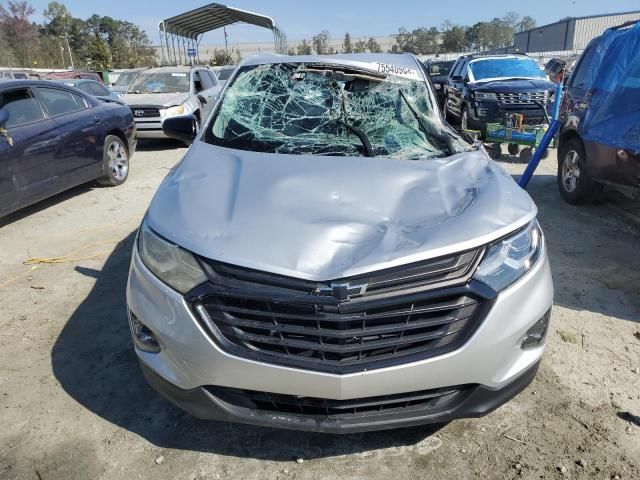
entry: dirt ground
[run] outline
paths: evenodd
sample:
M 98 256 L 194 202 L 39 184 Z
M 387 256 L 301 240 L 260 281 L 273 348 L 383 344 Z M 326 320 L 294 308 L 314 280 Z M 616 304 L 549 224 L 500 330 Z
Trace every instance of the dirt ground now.
M 144 145 L 134 158 L 129 182 L 118 188 L 80 187 L 5 219 L 0 226 L 0 285 L 11 282 L 0 289 L 0 479 L 297 479 L 342 478 L 509 479 L 513 478 L 640 479 L 640 235 L 638 226 L 609 207 L 618 198 L 609 194 L 590 206 L 572 207 L 561 201 L 555 183 L 555 155 L 544 161 L 529 189 L 540 208 L 539 218 L 547 236 L 556 290 L 555 305 L 545 358 L 535 382 L 516 399 L 484 418 L 454 422 L 447 425 L 343 436 L 301 433 L 195 420 L 165 402 L 144 383 L 133 352 L 125 316 L 125 288 L 133 234 L 159 182 L 186 150 L 169 143 Z M 513 175 L 523 172 L 523 165 L 507 159 L 501 162 Z M 59 263 L 23 264 L 29 257 L 52 260 Z

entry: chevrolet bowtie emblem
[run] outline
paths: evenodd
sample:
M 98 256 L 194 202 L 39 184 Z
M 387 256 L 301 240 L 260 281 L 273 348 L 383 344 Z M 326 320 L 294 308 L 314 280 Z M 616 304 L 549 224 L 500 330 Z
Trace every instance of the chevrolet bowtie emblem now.
M 351 298 L 361 296 L 365 294 L 367 290 L 368 284 L 360 284 L 352 285 L 347 282 L 345 283 L 333 283 L 327 287 L 317 287 L 313 293 L 319 296 L 332 296 L 340 302 L 348 301 Z

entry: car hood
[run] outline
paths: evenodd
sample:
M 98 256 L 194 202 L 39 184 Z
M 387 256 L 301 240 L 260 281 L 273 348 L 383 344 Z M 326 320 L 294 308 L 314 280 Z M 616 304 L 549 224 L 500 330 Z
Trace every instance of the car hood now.
M 120 97 L 123 101 L 129 105 L 152 105 L 168 107 L 183 104 L 189 97 L 189 93 L 161 93 L 159 94 L 127 94 Z
M 497 164 L 482 151 L 468 152 L 444 159 L 414 161 L 359 157 L 323 157 L 270 154 L 234 150 L 196 142 L 184 158 L 163 181 L 152 202 L 147 215 L 148 225 L 163 237 L 203 257 L 263 271 L 317 281 L 332 280 L 440 256 L 487 244 L 526 224 L 535 217 L 537 210 L 529 195 Z
M 544 79 L 526 79 L 528 80 L 514 79 L 510 80 L 506 79 L 504 80 L 497 80 L 486 82 L 481 81 L 473 84 L 469 84 L 469 88 L 474 91 L 502 93 L 512 93 L 551 90 L 555 90 L 555 87 L 553 83 Z

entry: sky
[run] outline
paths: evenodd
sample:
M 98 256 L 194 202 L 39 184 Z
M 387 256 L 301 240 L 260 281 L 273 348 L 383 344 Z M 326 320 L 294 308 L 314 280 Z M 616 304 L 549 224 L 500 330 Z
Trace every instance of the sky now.
M 355 38 L 366 36 L 382 36 L 396 33 L 399 27 L 405 27 L 410 30 L 423 26 L 438 26 L 447 19 L 458 24 L 469 25 L 514 11 L 535 18 L 538 25 L 551 23 L 565 17 L 640 10 L 640 0 L 538 0 L 525 2 L 521 0 L 454 0 L 449 2 L 428 0 L 322 0 L 313 2 L 298 0 L 219 0 L 220 3 L 272 16 L 290 40 L 309 39 L 322 30 L 328 30 L 333 38 L 342 38 L 347 31 Z M 166 0 L 109 0 L 105 1 L 71 0 L 57 0 L 66 5 L 75 17 L 85 18 L 97 14 L 129 21 L 144 28 L 153 44 L 158 44 L 157 24 L 161 20 L 210 3 L 206 0 L 183 0 L 179 2 Z M 272 41 L 271 32 L 254 26 L 238 25 L 227 28 L 230 43 L 260 42 Z M 43 20 L 42 14 L 50 0 L 27 0 L 36 8 L 35 20 L 39 22 Z M 222 32 L 207 33 L 203 41 L 204 45 L 225 43 Z

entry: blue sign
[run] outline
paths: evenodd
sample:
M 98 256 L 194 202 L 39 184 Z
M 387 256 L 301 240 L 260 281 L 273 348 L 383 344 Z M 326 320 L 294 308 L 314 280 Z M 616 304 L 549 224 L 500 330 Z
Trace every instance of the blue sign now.
M 192 48 L 188 48 L 190 49 L 187 49 L 187 56 L 190 57 L 196 57 L 196 49 Z

